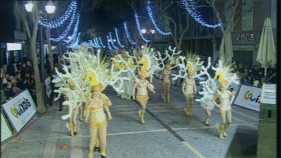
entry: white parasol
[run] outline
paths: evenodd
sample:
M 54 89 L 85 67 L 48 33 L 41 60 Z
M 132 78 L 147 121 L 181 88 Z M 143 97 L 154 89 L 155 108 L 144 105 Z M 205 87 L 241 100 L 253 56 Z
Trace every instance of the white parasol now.
M 267 68 L 270 66 L 273 66 L 276 62 L 276 51 L 275 47 L 273 34 L 272 27 L 271 19 L 270 18 L 266 18 L 264 22 L 264 23 L 260 39 L 257 55 L 256 61 L 260 63 L 262 68 L 266 69 L 265 70 L 264 74 L 265 76 L 267 72 Z

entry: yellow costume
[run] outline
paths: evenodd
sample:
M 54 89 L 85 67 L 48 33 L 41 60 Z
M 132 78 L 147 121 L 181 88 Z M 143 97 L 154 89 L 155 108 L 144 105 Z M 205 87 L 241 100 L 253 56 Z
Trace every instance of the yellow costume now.
M 170 92 L 171 78 L 172 74 L 170 69 L 171 67 L 170 61 L 171 63 L 170 59 L 166 64 L 164 70 L 163 70 L 161 75 L 159 79 L 160 81 L 163 75 L 163 91 L 164 91 L 162 95 L 161 95 L 165 103 L 168 102 L 166 103 L 170 103 Z
M 141 110 L 139 110 L 140 121 L 143 125 L 145 123 L 144 120 L 145 109 L 147 104 L 148 98 L 149 100 L 148 93 L 148 88 L 151 92 L 155 93 L 153 85 L 148 82 L 145 78 L 146 73 L 142 71 L 140 71 L 139 74 L 140 79 L 135 79 L 137 80 L 134 86 L 133 91 L 133 100 L 135 100 L 135 98 L 140 105 L 141 106 Z M 137 94 L 135 97 L 135 91 L 137 88 Z

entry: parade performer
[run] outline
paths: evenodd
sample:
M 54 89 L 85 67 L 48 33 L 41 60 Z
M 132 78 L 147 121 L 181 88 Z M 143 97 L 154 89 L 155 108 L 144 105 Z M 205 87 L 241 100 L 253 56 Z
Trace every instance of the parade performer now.
M 221 117 L 221 124 L 217 124 L 217 126 L 219 133 L 219 138 L 223 139 L 223 138 L 227 136 L 226 131 L 231 122 L 231 106 L 234 100 L 235 96 L 235 92 L 232 92 L 228 90 L 227 89 L 232 82 L 239 84 L 239 78 L 238 78 L 236 73 L 232 73 L 231 64 L 226 64 L 222 62 L 224 61 L 219 60 L 218 68 L 212 67 L 212 69 L 215 70 L 215 78 L 218 78 L 218 81 L 220 86 L 220 90 L 217 90 L 217 94 L 213 97 L 212 101 L 219 109 L 219 110 Z M 219 103 L 216 102 L 217 99 L 219 99 Z
M 140 104 L 141 108 L 139 111 L 140 120 L 141 124 L 143 124 L 145 123 L 144 118 L 145 111 L 147 104 L 148 98 L 149 100 L 148 92 L 147 88 L 148 89 L 155 94 L 154 87 L 153 85 L 149 83 L 149 81 L 145 79 L 147 73 L 142 71 L 141 71 L 137 74 L 139 75 L 139 79 L 136 79 L 136 82 L 133 89 L 133 100 L 138 100 L 136 101 Z M 137 95 L 135 95 L 135 92 L 137 88 Z
M 121 74 L 121 75 L 125 77 L 130 78 L 130 80 L 124 80 L 124 82 L 123 86 L 124 92 L 120 93 L 117 94 L 121 96 L 122 100 L 123 99 L 131 100 L 132 94 L 132 90 L 134 85 L 134 81 L 132 80 L 134 77 L 135 72 L 136 68 L 136 66 L 134 60 L 128 55 L 128 52 L 123 52 L 115 55 L 112 59 L 114 66 L 115 70 L 118 71 L 122 69 L 124 70 L 128 70 L 128 71 Z
M 97 139 L 98 133 L 99 133 L 101 144 L 100 153 L 102 158 L 106 156 L 106 143 L 107 123 L 106 116 L 104 110 L 104 108 L 108 117 L 108 121 L 112 119 L 112 117 L 108 106 L 111 106 L 111 102 L 107 96 L 100 92 L 103 90 L 103 86 L 100 84 L 92 86 L 92 96 L 89 100 L 85 108 L 84 115 L 85 113 L 85 122 L 87 123 L 89 122 L 90 135 L 90 139 L 89 150 L 88 158 L 92 158 L 93 157 L 93 153 L 95 142 L 96 144 L 98 137 Z
M 200 102 L 201 107 L 205 109 L 206 113 L 206 117 L 204 121 L 205 126 L 209 126 L 209 122 L 211 115 L 212 110 L 216 107 L 212 101 L 218 87 L 218 85 L 217 78 L 212 78 L 210 74 L 209 73 L 209 69 L 210 69 L 212 65 L 210 56 L 208 59 L 208 62 L 206 66 L 202 65 L 200 73 L 197 77 L 198 77 L 199 81 L 200 79 L 199 83 L 202 87 L 201 91 L 197 93 L 201 94 L 199 95 L 204 95 L 199 99 L 195 99 L 195 101 Z
M 182 86 L 182 91 L 185 97 L 187 102 L 187 107 L 183 109 L 188 117 L 192 116 L 192 109 L 194 96 L 197 92 L 196 82 L 195 81 L 193 77 L 194 73 L 193 71 L 189 71 L 188 75 L 186 76 L 188 76 L 185 80 Z
M 77 105 L 72 107 L 72 110 L 70 118 L 69 124 L 66 125 L 70 132 L 70 136 L 77 135 L 77 116 L 79 112 L 81 122 L 83 120 L 82 115 L 83 117 L 81 110 L 83 109 L 82 104 L 82 102 L 78 102 Z M 69 86 L 71 90 L 75 90 L 75 86 L 73 82 L 71 82 L 70 81 Z M 67 95 L 66 93 L 66 100 L 69 100 L 69 97 L 71 97 L 71 95 Z M 70 108 L 69 106 L 68 109 Z
M 165 103 L 170 103 L 170 88 L 172 81 L 172 74 L 170 69 L 171 67 L 171 60 L 168 60 L 166 64 L 165 63 L 165 67 L 161 74 L 159 78 L 160 83 L 161 81 L 162 75 L 163 77 L 163 94 L 161 94 L 162 97 Z
M 213 96 L 214 98 L 214 94 L 211 90 L 211 92 L 206 90 L 205 91 L 203 87 L 203 91 L 207 92 L 206 93 L 202 92 L 205 93 L 202 95 L 204 95 L 201 101 L 201 104 L 200 104 L 202 108 L 204 108 L 206 112 L 206 117 L 204 121 L 204 124 L 207 126 L 209 126 L 209 122 L 211 115 L 212 110 L 216 107 L 215 106 L 213 102 L 212 103 Z M 209 86 L 209 89 L 213 89 L 213 87 Z M 199 92 L 199 94 L 203 94 L 201 93 Z

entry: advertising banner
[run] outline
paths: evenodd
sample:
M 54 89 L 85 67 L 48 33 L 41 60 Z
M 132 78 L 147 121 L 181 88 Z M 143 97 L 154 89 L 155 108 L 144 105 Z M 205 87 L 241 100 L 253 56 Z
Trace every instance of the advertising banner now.
M 7 124 L 6 120 L 5 120 L 3 115 L 1 111 L 1 142 L 2 142 L 7 139 L 11 137 L 12 135 L 12 133 L 9 128 Z
M 35 104 L 28 90 L 25 90 L 11 100 L 4 104 L 2 106 L 10 122 L 14 127 L 17 132 L 19 132 L 32 117 L 36 112 L 37 111 L 36 108 Z
M 259 88 L 246 86 L 242 85 L 234 103 L 236 105 L 237 105 L 250 109 L 257 111 L 260 111 L 260 103 L 261 89 Z

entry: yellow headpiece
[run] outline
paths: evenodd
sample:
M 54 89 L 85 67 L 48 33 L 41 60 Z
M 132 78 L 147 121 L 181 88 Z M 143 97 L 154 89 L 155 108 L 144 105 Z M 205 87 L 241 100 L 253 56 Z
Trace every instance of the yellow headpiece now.
M 165 65 L 169 68 L 171 67 L 171 60 L 170 59 L 168 60 L 167 61 Z
M 71 90 L 74 90 L 75 89 L 75 85 L 74 82 L 70 81 L 72 82 L 69 82 L 69 86 Z
M 186 58 L 187 62 L 186 67 L 188 71 L 188 74 L 192 75 L 196 75 L 194 74 L 198 71 L 200 71 L 201 67 L 203 63 L 204 62 L 200 62 L 200 59 L 198 55 L 194 54 L 188 53 Z
M 231 72 L 233 71 L 231 67 L 233 65 L 225 63 L 221 60 L 219 60 L 218 66 L 215 68 L 213 68 L 211 69 L 215 70 L 215 78 L 219 77 L 218 80 L 218 81 L 221 87 L 222 86 L 229 86 L 231 82 L 233 82 L 239 84 L 239 79 L 236 74 L 236 73 Z
M 99 85 L 94 85 L 91 87 L 91 91 L 98 90 L 98 91 L 102 91 L 104 88 L 102 84 L 97 84 Z
M 138 75 L 142 75 L 146 77 L 147 72 L 143 71 L 139 71 Z

